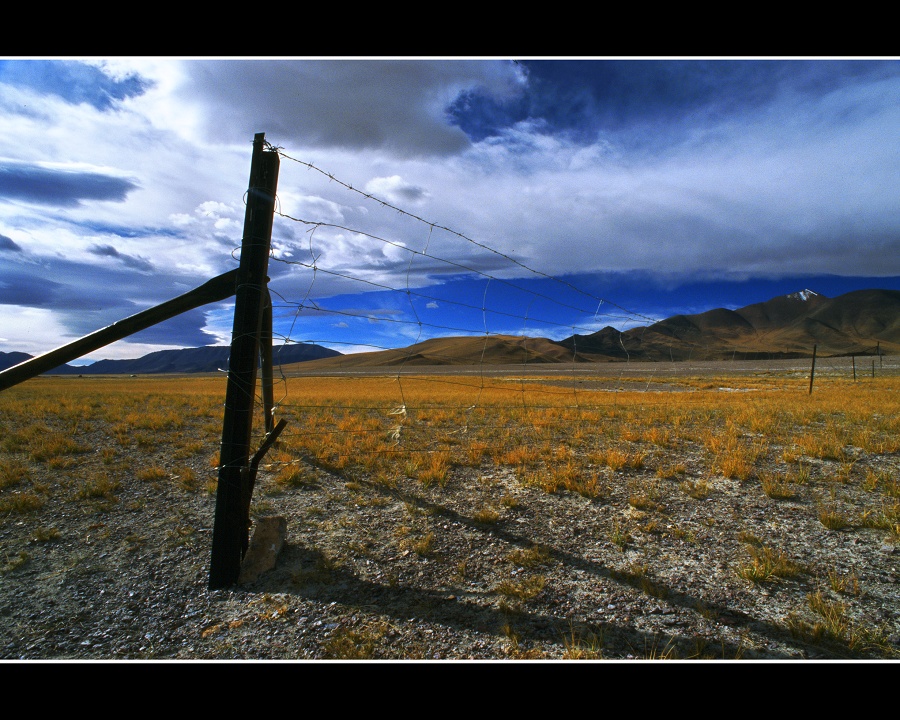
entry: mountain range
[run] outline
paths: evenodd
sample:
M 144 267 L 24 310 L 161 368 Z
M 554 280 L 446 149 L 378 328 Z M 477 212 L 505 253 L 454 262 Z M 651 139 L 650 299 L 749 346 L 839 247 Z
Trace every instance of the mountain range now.
M 60 375 L 176 373 L 195 373 L 214 372 L 227 367 L 231 346 L 206 346 L 197 348 L 157 351 L 136 359 L 114 360 L 101 360 L 86 366 L 63 365 L 46 373 Z M 273 364 L 290 364 L 340 355 L 339 352 L 314 344 L 294 343 L 273 347 Z M 18 352 L 5 353 L 0 351 L 0 371 L 31 358 L 29 354 Z
M 302 363 L 307 370 L 408 365 L 456 365 L 633 361 L 661 361 L 799 358 L 811 356 L 815 347 L 818 356 L 900 354 L 900 291 L 872 289 L 850 292 L 831 299 L 808 289 L 733 310 L 720 308 L 696 314 L 680 314 L 652 324 L 623 331 L 608 326 L 593 334 L 571 336 L 562 340 L 501 335 L 435 338 L 400 349 L 342 355 L 337 351 L 312 344 L 287 344 L 273 348 L 273 362 L 282 366 Z M 227 367 L 230 346 L 209 346 L 198 348 L 158 351 L 134 360 L 103 360 L 81 367 L 62 365 L 47 374 L 122 374 L 215 372 Z M 20 352 L 0 353 L 0 371 L 28 360 L 32 356 Z
M 574 353 L 613 359 L 650 360 L 658 361 L 695 359 L 700 360 L 785 358 L 810 357 L 814 347 L 820 356 L 895 354 L 900 352 L 900 291 L 871 289 L 850 292 L 831 299 L 807 289 L 735 310 L 720 308 L 694 315 L 676 315 L 651 325 L 620 332 L 610 327 L 586 336 L 575 335 L 559 343 Z
M 501 335 L 435 338 L 400 349 L 361 353 L 313 361 L 303 366 L 304 370 L 330 370 L 402 365 L 407 366 L 640 361 L 662 361 L 801 358 L 812 356 L 814 347 L 818 356 L 900 354 L 900 291 L 872 289 L 851 292 L 832 299 L 807 289 L 735 310 L 720 308 L 697 314 L 679 314 L 650 325 L 621 331 L 609 326 L 589 335 L 575 335 L 562 340 Z

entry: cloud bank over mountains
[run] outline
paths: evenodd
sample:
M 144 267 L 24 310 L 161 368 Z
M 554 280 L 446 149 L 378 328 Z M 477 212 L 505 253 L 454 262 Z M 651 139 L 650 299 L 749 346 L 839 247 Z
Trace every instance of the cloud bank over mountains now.
M 323 169 L 343 182 L 498 251 L 494 254 L 373 203 L 299 164 L 283 159 L 279 182 L 279 211 L 292 217 L 332 224 L 315 229 L 278 218 L 272 237 L 275 258 L 311 263 L 393 288 L 430 288 L 436 298 L 452 290 L 477 292 L 457 266 L 512 279 L 524 273 L 507 256 L 547 274 L 576 280 L 597 296 L 658 317 L 746 302 L 712 294 L 782 279 L 833 296 L 852 289 L 846 279 L 858 279 L 860 287 L 900 288 L 900 137 L 900 61 L 893 59 L 736 60 L 728 59 L 239 59 L 115 58 L 0 60 L 0 301 L 8 306 L 0 321 L 3 348 L 36 354 L 177 295 L 237 265 L 252 139 L 259 132 L 288 155 Z M 388 318 L 400 312 L 398 302 L 366 285 L 276 262 L 270 263 L 272 288 L 295 303 L 311 297 L 317 306 Z M 133 358 L 155 349 L 230 342 L 231 322 L 227 302 L 187 315 L 93 355 Z M 369 338 L 373 344 L 387 344 L 399 329 L 372 322 L 309 312 L 301 323 L 305 336 Z M 450 303 L 433 300 L 434 325 L 449 324 Z M 594 318 L 560 316 L 560 322 L 589 328 Z M 756 301 L 776 295 L 767 284 Z M 413 327 L 395 345 L 416 339 Z M 839 277 L 843 287 L 821 287 Z

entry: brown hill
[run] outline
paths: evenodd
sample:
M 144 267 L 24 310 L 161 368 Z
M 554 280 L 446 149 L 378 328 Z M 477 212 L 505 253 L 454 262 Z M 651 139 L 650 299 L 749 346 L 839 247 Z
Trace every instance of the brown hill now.
M 572 362 L 572 351 L 548 339 L 498 335 L 484 336 L 434 338 L 404 348 L 351 354 L 318 360 L 307 361 L 302 364 L 303 370 L 330 370 L 378 367 L 455 365 L 546 363 Z
M 410 366 L 594 362 L 629 360 L 655 361 L 794 358 L 811 356 L 815 345 L 818 356 L 900 354 L 900 290 L 858 290 L 832 299 L 806 290 L 733 310 L 719 308 L 693 315 L 676 315 L 654 324 L 623 331 L 608 326 L 591 335 L 575 335 L 561 341 L 501 335 L 435 338 L 400 349 L 360 353 L 303 362 L 303 371 L 330 371 L 358 368 Z

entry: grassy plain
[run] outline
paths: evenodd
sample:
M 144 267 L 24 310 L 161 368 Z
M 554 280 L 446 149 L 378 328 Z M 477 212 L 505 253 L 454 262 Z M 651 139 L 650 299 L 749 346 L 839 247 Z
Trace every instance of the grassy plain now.
M 725 483 L 758 505 L 759 499 L 791 505 L 797 527 L 812 521 L 824 531 L 866 530 L 887 548 L 900 543 L 900 377 L 897 372 L 854 378 L 845 373 L 824 374 L 810 393 L 808 376 L 774 371 L 734 374 L 722 372 L 659 377 L 629 374 L 618 365 L 615 375 L 574 376 L 398 375 L 286 378 L 277 383 L 275 417 L 288 419 L 287 429 L 265 458 L 254 499 L 255 515 L 277 512 L 279 495 L 313 486 L 322 471 L 340 477 L 352 503 L 382 503 L 366 487 L 390 491 L 413 484 L 433 496 L 459 488 L 465 476 L 489 480 L 502 472 L 527 491 L 576 498 L 615 510 L 603 524 L 604 541 L 623 555 L 623 563 L 609 572 L 613 579 L 660 600 L 668 593 L 648 548 L 656 539 L 694 545 L 709 527 L 731 522 L 737 550 L 728 562 L 734 577 L 761 587 L 800 576 L 817 578 L 803 606 L 782 619 L 782 627 L 804 640 L 831 648 L 837 656 L 891 657 L 896 651 L 886 639 L 896 629 L 852 613 L 867 591 L 852 569 L 818 558 L 813 568 L 737 518 L 693 519 Z M 60 521 L 41 517 L 44 506 L 63 502 L 103 512 L 119 502 L 125 475 L 170 493 L 214 495 L 225 387 L 224 377 L 88 377 L 40 377 L 0 393 L 0 528 L 30 522 L 31 543 L 50 543 L 68 530 Z M 549 591 L 541 565 L 551 560 L 547 537 L 532 537 L 530 546 L 513 551 L 524 573 L 496 582 L 494 594 L 509 617 Z M 522 500 L 506 487 L 474 501 L 467 514 L 478 528 L 498 527 Z M 412 516 L 392 531 L 397 548 L 424 558 L 439 558 L 440 536 Z M 29 550 L 4 534 L 1 572 L 11 575 L 29 561 Z M 467 558 L 446 554 L 447 574 L 465 578 Z M 572 637 L 566 647 L 570 657 L 597 656 Z M 174 526 L 171 541 L 191 542 L 192 528 Z M 262 441 L 260 416 L 253 443 Z M 374 642 L 362 635 L 355 648 Z M 625 556 L 638 545 L 641 557 Z M 133 536 L 135 547 L 147 539 Z

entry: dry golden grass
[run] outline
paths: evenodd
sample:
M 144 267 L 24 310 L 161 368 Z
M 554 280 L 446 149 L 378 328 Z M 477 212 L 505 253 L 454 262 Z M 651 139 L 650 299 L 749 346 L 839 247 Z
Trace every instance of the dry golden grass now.
M 406 377 L 288 378 L 275 415 L 288 421 L 287 429 L 263 461 L 268 484 L 260 494 L 312 489 L 318 467 L 339 474 L 350 502 L 363 507 L 389 501 L 370 497 L 373 485 L 385 493 L 406 482 L 431 495 L 461 487 L 498 485 L 493 494 L 457 511 L 486 531 L 496 531 L 518 506 L 517 493 L 536 489 L 608 511 L 604 525 L 593 531 L 623 559 L 659 538 L 677 538 L 683 545 L 715 533 L 734 538 L 737 518 L 721 517 L 695 521 L 686 514 L 670 519 L 671 507 L 714 505 L 726 492 L 751 494 L 760 507 L 790 507 L 797 521 L 812 520 L 833 533 L 856 528 L 877 531 L 880 543 L 900 542 L 900 484 L 893 455 L 900 450 L 900 378 L 886 376 L 859 383 L 821 380 L 809 396 L 806 378 L 772 377 L 666 378 L 666 391 L 573 392 L 556 378 Z M 11 523 L 34 514 L 55 497 L 100 508 L 121 503 L 120 472 L 147 484 L 198 494 L 215 490 L 205 475 L 217 467 L 225 382 L 223 377 L 42 378 L 0 392 L 0 513 Z M 756 586 L 806 576 L 810 572 L 769 537 L 745 545 L 728 570 Z M 867 648 L 878 638 L 854 635 L 847 609 L 826 597 L 803 609 L 816 620 L 795 619 L 792 630 Z M 421 507 L 391 542 L 430 563 L 444 552 L 439 529 L 424 525 Z M 668 593 L 650 560 L 616 571 L 617 578 L 657 599 Z M 524 603 L 540 596 L 545 577 L 513 578 L 491 587 L 508 602 Z M 862 594 L 858 578 L 832 572 L 828 587 L 848 602 Z M 548 552 L 537 544 L 508 558 L 521 569 L 550 564 Z M 366 637 L 346 637 L 334 656 L 370 653 Z M 320 517 L 310 507 L 305 522 L 334 523 L 326 506 L 338 502 L 333 495 L 320 500 Z M 571 638 L 572 657 L 600 654 L 591 642 Z M 618 378 L 625 387 L 655 387 L 657 380 Z M 190 542 L 188 529 L 173 525 L 170 543 Z M 35 532 L 36 542 L 51 542 L 56 536 L 50 528 Z M 11 553 L 6 566 L 17 568 L 28 560 Z M 257 425 L 251 442 L 257 446 L 264 435 Z M 864 505 L 849 499 L 848 490 L 867 499 Z M 466 577 L 466 566 L 456 558 L 458 576 Z M 74 470 L 93 460 L 91 474 Z M 127 547 L 139 549 L 142 538 L 133 537 Z M 746 392 L 722 392 L 719 387 L 738 388 Z M 163 447 L 151 462 L 141 459 Z
M 359 470 L 390 486 L 403 473 L 427 486 L 451 481 L 455 469 L 487 465 L 516 467 L 525 481 L 551 492 L 570 492 L 602 498 L 607 478 L 640 470 L 650 461 L 659 479 L 680 479 L 682 490 L 699 499 L 709 491 L 705 481 L 686 480 L 682 449 L 703 448 L 705 473 L 742 481 L 757 477 L 768 497 L 790 500 L 811 479 L 811 461 L 834 461 L 827 479 L 838 483 L 861 482 L 871 493 L 896 498 L 900 492 L 900 481 L 888 472 L 870 467 L 856 473 L 848 448 L 884 454 L 900 449 L 898 378 L 886 377 L 863 383 L 820 383 L 813 395 L 803 396 L 804 380 L 773 376 L 741 378 L 746 393 L 721 393 L 716 388 L 735 385 L 733 380 L 687 377 L 668 382 L 691 393 L 581 393 L 577 397 L 545 378 L 533 377 L 514 382 L 501 378 L 407 376 L 403 377 L 290 378 L 277 413 L 288 420 L 288 429 L 267 461 L 281 466 L 277 482 L 289 485 L 303 481 L 296 461 L 311 458 L 337 470 Z M 58 468 L 78 462 L 78 456 L 92 451 L 89 436 L 96 423 L 106 422 L 122 448 L 150 448 L 164 435 L 169 442 L 185 436 L 176 460 L 202 453 L 204 445 L 185 430 L 204 422 L 211 433 L 221 418 L 224 377 L 94 378 L 39 378 L 3 392 L 0 402 L 7 430 L 0 441 L 5 456 L 0 467 L 0 487 L 21 485 L 28 472 L 26 459 Z M 139 468 L 139 477 L 163 479 L 173 468 Z M 114 446 L 101 448 L 105 464 L 119 462 Z M 636 492 L 638 507 L 647 502 Z

